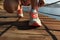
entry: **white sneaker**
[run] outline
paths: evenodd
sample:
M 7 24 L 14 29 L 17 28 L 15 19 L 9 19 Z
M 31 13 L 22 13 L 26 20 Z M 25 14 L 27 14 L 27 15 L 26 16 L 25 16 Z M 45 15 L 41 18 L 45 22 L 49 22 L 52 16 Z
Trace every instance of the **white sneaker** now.
M 21 9 L 19 5 L 18 8 L 17 13 L 18 17 L 23 17 L 23 10 L 22 7 Z
M 17 13 L 18 15 L 18 17 L 24 17 L 23 14 L 23 13 L 21 9 L 17 11 L 19 12 Z
M 32 10 L 32 12 L 30 14 L 30 19 L 29 26 L 35 26 L 39 27 L 42 26 L 41 22 L 38 16 L 38 12 L 36 10 Z

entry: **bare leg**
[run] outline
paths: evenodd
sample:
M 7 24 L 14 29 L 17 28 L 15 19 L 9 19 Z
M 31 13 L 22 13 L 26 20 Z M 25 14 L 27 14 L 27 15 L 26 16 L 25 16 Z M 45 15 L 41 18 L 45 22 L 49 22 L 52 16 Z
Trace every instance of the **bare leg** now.
M 21 0 L 18 0 L 19 4 L 18 5 L 17 11 L 18 17 L 23 17 L 23 13 L 22 9 Z
M 30 14 L 30 20 L 29 25 L 32 26 L 41 26 L 41 22 L 38 16 L 38 4 L 37 0 L 31 0 L 31 8 L 32 6 Z
M 38 6 L 40 7 L 44 6 L 44 0 L 39 0 Z
M 31 5 L 32 9 L 34 9 L 38 10 L 38 5 L 37 0 L 31 0 Z

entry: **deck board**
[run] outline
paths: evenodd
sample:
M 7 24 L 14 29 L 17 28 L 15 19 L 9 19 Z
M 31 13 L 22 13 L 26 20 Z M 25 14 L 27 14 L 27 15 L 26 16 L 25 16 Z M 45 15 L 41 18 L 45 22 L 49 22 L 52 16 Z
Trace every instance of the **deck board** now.
M 0 40 L 55 40 L 55 39 L 58 39 L 59 40 L 60 39 L 60 32 L 59 31 L 60 31 L 60 21 L 57 20 L 53 18 L 50 18 L 49 17 L 42 14 L 39 14 L 39 17 L 43 23 L 44 25 L 42 25 L 42 27 L 37 27 L 37 28 L 29 27 L 28 22 L 29 22 L 29 13 L 28 12 L 24 12 L 24 17 L 23 18 L 18 18 L 16 13 L 12 13 L 12 14 L 6 12 L 8 12 L 2 11 L 0 12 L 0 34 L 1 34 L 1 36 L 0 36 Z M 1 32 L 3 32 L 2 35 Z M 4 30 L 5 30 L 5 33 Z M 6 17 L 4 18 L 4 17 Z M 8 29 L 7 28 L 8 28 Z M 6 29 L 6 30 L 5 29 Z

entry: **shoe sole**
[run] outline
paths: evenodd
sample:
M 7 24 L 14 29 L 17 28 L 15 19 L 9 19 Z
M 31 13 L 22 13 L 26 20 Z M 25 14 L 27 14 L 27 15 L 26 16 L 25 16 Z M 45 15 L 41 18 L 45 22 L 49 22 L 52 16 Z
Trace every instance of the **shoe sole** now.
M 40 27 L 42 26 L 37 23 L 35 22 L 31 25 L 29 26 L 36 27 Z

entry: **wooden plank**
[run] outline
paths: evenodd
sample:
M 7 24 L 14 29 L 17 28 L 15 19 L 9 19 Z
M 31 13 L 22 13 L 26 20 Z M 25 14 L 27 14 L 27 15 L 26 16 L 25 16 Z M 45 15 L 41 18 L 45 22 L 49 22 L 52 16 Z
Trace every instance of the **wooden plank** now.
M 5 39 L 5 40 L 51 40 L 54 39 L 49 32 L 51 32 L 52 33 L 52 35 L 54 34 L 54 35 L 56 35 L 58 38 L 59 39 L 58 35 L 55 34 L 59 34 L 60 35 L 59 33 L 60 33 L 60 32 L 55 32 L 60 30 L 60 21 L 56 20 L 55 19 L 51 18 L 48 17 L 49 17 L 41 14 L 39 14 L 39 17 L 44 24 L 42 27 L 37 27 L 37 28 L 29 27 L 28 24 L 29 23 L 29 13 L 26 12 L 24 12 L 24 17 L 23 18 L 21 18 L 20 19 L 17 17 L 16 13 L 15 14 L 13 13 L 13 14 L 5 13 L 5 15 L 4 15 L 4 13 L 0 13 L 1 15 L 0 16 L 5 16 L 6 15 L 7 16 L 7 18 L 4 18 L 2 17 L 2 18 L 0 18 L 0 33 L 3 32 L 3 35 L 0 37 L 1 40 L 4 40 Z M 10 29 L 7 30 L 4 30 L 7 29 L 8 27 L 12 27 Z M 47 27 L 48 29 L 45 28 L 45 26 Z M 12 17 L 9 17 L 9 16 L 12 16 Z M 13 17 L 14 15 L 15 17 Z M 46 25 L 44 26 L 44 25 Z M 28 29 L 26 30 L 26 29 Z M 48 32 L 48 31 L 50 31 Z M 4 11 L 3 11 L 4 12 Z M 7 14 L 7 15 L 6 15 Z M 48 29 L 49 29 L 49 30 Z M 47 31 L 48 30 L 48 31 Z M 5 32 L 4 31 L 5 31 Z

